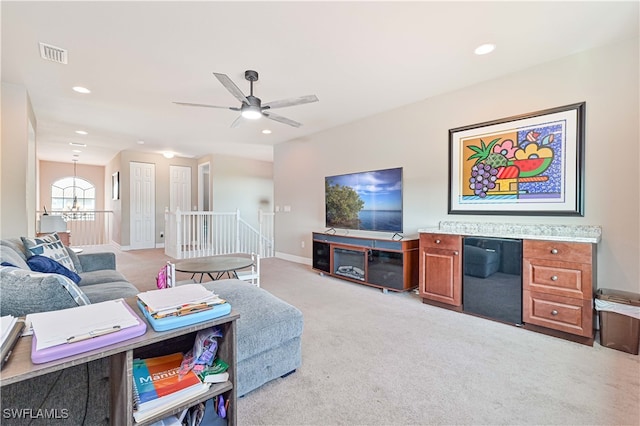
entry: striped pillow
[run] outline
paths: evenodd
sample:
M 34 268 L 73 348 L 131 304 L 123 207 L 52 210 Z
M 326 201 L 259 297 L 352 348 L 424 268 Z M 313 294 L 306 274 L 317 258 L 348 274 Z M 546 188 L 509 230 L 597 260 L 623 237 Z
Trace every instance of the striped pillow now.
M 23 243 L 25 247 L 31 255 L 39 255 L 47 257 L 56 261 L 72 271 L 78 273 L 75 267 L 57 233 L 53 233 L 42 237 L 31 238 L 21 237 Z

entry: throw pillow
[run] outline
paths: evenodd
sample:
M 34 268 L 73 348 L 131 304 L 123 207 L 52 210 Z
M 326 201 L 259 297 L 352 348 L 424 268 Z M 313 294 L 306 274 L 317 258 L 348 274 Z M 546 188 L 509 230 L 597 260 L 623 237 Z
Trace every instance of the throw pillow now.
M 58 262 L 73 272 L 77 272 L 74 265 L 57 233 L 52 234 L 40 237 L 32 238 L 21 237 L 22 240 L 25 247 L 31 255 L 41 255 L 52 259 Z
M 48 273 L 54 273 L 63 275 L 67 277 L 77 284 L 80 282 L 81 278 L 78 274 L 72 271 L 53 259 L 39 255 L 34 255 L 27 260 L 27 263 L 32 271 Z
M 75 272 L 79 274 L 83 272 L 82 266 L 77 254 L 74 251 L 71 247 L 67 246 L 65 248 L 75 268 Z

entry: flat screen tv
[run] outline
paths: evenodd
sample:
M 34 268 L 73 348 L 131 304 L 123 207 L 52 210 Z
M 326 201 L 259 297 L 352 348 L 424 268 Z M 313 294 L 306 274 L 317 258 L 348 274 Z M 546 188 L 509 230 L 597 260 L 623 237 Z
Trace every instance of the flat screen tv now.
M 402 168 L 387 169 L 330 176 L 325 178 L 325 195 L 326 227 L 334 228 L 401 233 L 403 229 L 402 188 Z

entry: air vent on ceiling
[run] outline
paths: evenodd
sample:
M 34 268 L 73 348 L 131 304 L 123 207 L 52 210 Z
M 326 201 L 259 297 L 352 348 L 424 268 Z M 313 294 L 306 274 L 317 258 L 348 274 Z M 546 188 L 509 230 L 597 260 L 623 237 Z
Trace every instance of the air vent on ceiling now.
M 67 64 L 67 57 L 68 55 L 67 50 L 51 45 L 40 42 L 39 44 L 40 48 L 40 52 L 42 59 L 43 59 L 63 64 Z

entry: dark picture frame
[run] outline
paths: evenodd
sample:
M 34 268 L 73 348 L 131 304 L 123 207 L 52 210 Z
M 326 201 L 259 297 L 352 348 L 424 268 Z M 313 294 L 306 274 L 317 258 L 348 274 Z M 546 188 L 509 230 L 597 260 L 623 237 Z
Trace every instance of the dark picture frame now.
M 111 178 L 112 190 L 112 200 L 119 200 L 120 198 L 119 176 L 119 172 L 114 172 L 116 173 L 113 173 Z
M 449 162 L 448 213 L 474 215 L 523 215 L 584 216 L 584 170 L 585 102 L 573 104 L 457 128 L 449 129 Z

